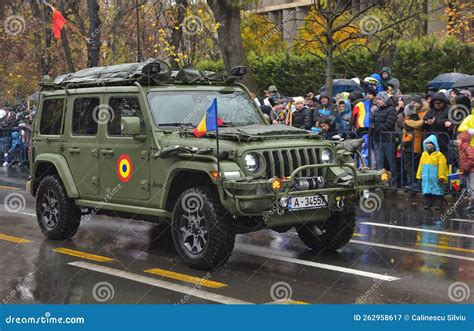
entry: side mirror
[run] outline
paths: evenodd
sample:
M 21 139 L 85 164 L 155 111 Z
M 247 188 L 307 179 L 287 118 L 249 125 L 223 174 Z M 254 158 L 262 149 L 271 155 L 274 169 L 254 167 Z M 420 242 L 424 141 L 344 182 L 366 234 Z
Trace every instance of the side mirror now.
M 140 118 L 135 116 L 136 117 L 122 117 L 121 120 L 121 130 L 123 135 L 127 135 L 134 136 L 141 134 Z

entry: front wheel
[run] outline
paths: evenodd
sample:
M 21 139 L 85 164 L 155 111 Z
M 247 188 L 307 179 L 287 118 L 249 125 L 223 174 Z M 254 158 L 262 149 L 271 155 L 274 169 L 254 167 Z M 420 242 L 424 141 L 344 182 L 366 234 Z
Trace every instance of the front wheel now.
M 297 228 L 298 235 L 305 245 L 314 250 L 320 251 L 321 250 L 335 250 L 343 247 L 350 241 L 355 229 L 356 218 L 355 209 L 352 207 L 347 207 L 344 211 L 332 213 L 322 227 L 315 224 L 308 223 L 302 225 Z
M 185 263 L 193 268 L 204 270 L 208 270 L 216 268 L 220 266 L 226 262 L 230 256 L 234 246 L 236 233 L 231 221 L 231 216 L 222 206 L 216 191 L 206 187 L 188 189 L 181 194 L 177 201 L 172 214 L 172 233 L 174 245 L 181 258 Z
M 77 231 L 80 224 L 81 214 L 80 208 L 75 205 L 74 200 L 69 198 L 66 191 L 59 178 L 55 176 L 47 176 L 41 180 L 37 193 L 36 204 L 36 211 L 38 223 L 41 230 L 48 239 L 59 240 L 63 240 L 71 238 Z

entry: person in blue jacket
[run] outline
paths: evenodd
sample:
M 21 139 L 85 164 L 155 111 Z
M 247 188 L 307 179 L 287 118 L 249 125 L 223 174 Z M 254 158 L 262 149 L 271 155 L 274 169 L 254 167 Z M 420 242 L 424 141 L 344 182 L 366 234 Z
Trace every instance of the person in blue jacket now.
M 439 210 L 443 207 L 444 197 L 444 189 L 443 184 L 446 184 L 448 180 L 447 177 L 448 170 L 446 158 L 440 150 L 437 137 L 435 135 L 431 135 L 423 141 L 423 145 L 424 151 L 421 158 L 416 177 L 422 182 L 422 192 L 424 196 L 424 208 L 428 209 L 434 206 L 435 210 Z
M 376 89 L 377 93 L 380 92 L 384 91 L 384 89 L 382 83 L 382 77 L 378 74 L 375 73 L 371 75 L 371 77 L 376 79 L 378 82 L 377 86 L 376 84 Z
M 21 162 L 23 159 L 24 148 L 25 148 L 20 135 L 18 132 L 15 131 L 11 133 L 12 142 L 11 143 L 11 147 L 8 151 L 7 160 L 10 166 L 15 161 Z

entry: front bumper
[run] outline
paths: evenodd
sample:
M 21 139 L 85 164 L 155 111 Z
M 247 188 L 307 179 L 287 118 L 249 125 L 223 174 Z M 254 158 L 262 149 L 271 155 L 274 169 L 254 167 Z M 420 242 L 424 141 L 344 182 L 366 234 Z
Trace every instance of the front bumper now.
M 294 170 L 290 177 L 282 179 L 283 187 L 278 190 L 272 189 L 272 179 L 258 179 L 248 178 L 241 180 L 223 180 L 221 198 L 226 208 L 233 214 L 237 216 L 261 216 L 273 211 L 280 206 L 280 202 L 281 198 L 300 197 L 315 195 L 327 195 L 327 206 L 322 209 L 340 209 L 344 205 L 344 201 L 349 201 L 360 197 L 364 190 L 372 190 L 385 187 L 380 181 L 380 172 L 372 170 L 365 169 L 358 171 L 354 164 L 337 164 L 319 164 L 302 166 Z M 307 190 L 295 190 L 294 185 L 297 179 L 297 174 L 304 170 L 311 169 L 317 169 L 326 168 L 326 185 L 322 188 Z

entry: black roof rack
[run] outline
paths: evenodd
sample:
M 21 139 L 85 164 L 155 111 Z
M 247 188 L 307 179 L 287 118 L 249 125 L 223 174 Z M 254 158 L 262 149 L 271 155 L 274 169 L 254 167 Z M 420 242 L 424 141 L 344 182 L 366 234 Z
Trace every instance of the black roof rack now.
M 153 85 L 162 85 L 171 83 L 190 84 L 198 84 L 227 83 L 240 79 L 242 75 L 234 75 L 235 71 L 234 68 L 229 76 L 225 74 L 207 71 L 201 72 L 191 64 L 184 66 L 181 70 L 172 72 L 168 64 L 160 60 L 151 58 L 146 61 L 139 63 L 131 63 L 100 67 L 88 68 L 72 73 L 59 76 L 53 80 L 48 76 L 45 76 L 40 83 L 41 89 L 55 89 L 104 86 L 123 86 L 132 85 L 136 82 Z
M 123 64 L 108 66 L 83 69 L 76 72 L 59 76 L 52 82 L 47 80 L 39 84 L 45 87 L 61 88 L 68 87 L 82 87 L 97 86 L 120 85 L 130 85 L 136 82 L 148 82 L 151 84 L 164 84 L 168 83 L 171 77 L 171 68 L 164 62 L 152 58 L 144 62 Z

